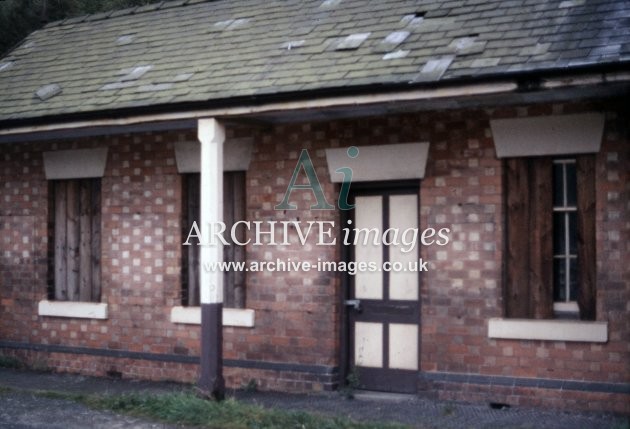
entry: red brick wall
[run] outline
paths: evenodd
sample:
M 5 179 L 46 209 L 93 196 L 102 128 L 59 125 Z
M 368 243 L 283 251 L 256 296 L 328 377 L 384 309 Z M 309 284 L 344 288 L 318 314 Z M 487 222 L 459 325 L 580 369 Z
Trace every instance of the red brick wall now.
M 293 194 L 299 210 L 280 212 L 273 209 L 283 196 L 301 150 L 308 149 L 330 204 L 337 204 L 337 188 L 329 182 L 324 148 L 420 141 L 431 142 L 425 179 L 421 182 L 421 227 L 451 228 L 451 242 L 445 247 L 423 247 L 420 256 L 430 261 L 431 271 L 422 275 L 421 371 L 630 383 L 630 294 L 628 214 L 630 146 L 621 111 L 609 107 L 602 151 L 597 156 L 597 212 L 598 320 L 608 320 L 610 341 L 606 344 L 497 340 L 487 339 L 487 319 L 502 316 L 502 163 L 496 159 L 489 124 L 491 118 L 600 110 L 602 106 L 577 104 L 435 112 L 371 118 L 229 130 L 234 137 L 254 136 L 254 155 L 247 176 L 247 215 L 249 220 L 339 220 L 338 211 L 309 211 L 313 196 L 306 192 Z M 171 306 L 180 304 L 181 186 L 173 151 L 173 141 L 195 140 L 195 130 L 189 132 L 147 133 L 66 141 L 0 145 L 0 340 L 162 354 L 198 356 L 199 326 L 172 324 L 169 319 Z M 102 183 L 103 218 L 103 302 L 110 304 L 107 321 L 37 317 L 37 302 L 47 296 L 47 184 L 44 177 L 41 152 L 45 150 L 109 146 L 108 164 Z M 255 328 L 225 328 L 225 359 L 339 367 L 339 280 L 335 274 L 311 272 L 248 273 L 246 304 L 257 312 Z M 116 371 L 130 377 L 195 381 L 197 365 L 69 354 L 2 350 L 2 354 L 15 353 L 32 363 L 41 361 L 58 370 L 98 375 Z M 624 396 L 538 389 L 534 395 L 527 389 L 436 383 L 432 386 L 442 398 L 533 405 L 547 393 L 559 408 L 578 407 L 628 411 Z M 263 389 L 320 390 L 330 387 L 330 378 L 305 373 L 228 367 L 225 374 L 229 385 L 240 386 L 254 378 Z M 305 246 L 247 246 L 247 260 L 338 260 L 338 248 L 317 246 L 311 241 Z
M 597 298 L 598 320 L 608 321 L 610 341 L 604 344 L 540 341 L 492 340 L 487 338 L 487 319 L 501 316 L 502 252 L 503 227 L 501 162 L 496 159 L 488 119 L 570 113 L 603 109 L 601 105 L 546 105 L 517 108 L 504 108 L 434 116 L 430 121 L 433 126 L 431 156 L 421 188 L 422 222 L 425 226 L 449 227 L 453 230 L 451 243 L 443 248 L 423 248 L 425 258 L 434 262 L 435 270 L 426 273 L 422 290 L 422 336 L 421 363 L 423 371 L 429 371 L 628 383 L 630 379 L 630 306 L 630 278 L 627 262 L 630 258 L 628 246 L 628 214 L 630 147 L 623 112 L 608 111 L 602 148 L 597 157 Z M 441 397 L 448 399 L 486 399 L 516 404 L 536 404 L 536 398 L 521 399 L 524 389 L 479 388 L 479 392 L 454 386 L 442 391 Z M 571 405 L 574 397 L 582 397 L 581 408 L 600 407 L 629 412 L 627 395 L 592 394 L 554 391 L 555 398 L 567 398 L 562 403 Z

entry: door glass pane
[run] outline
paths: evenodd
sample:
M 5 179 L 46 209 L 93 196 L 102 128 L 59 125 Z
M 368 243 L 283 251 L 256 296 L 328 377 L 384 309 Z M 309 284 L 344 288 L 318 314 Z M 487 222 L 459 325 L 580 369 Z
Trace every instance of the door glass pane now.
M 373 272 L 368 270 L 361 272 L 357 272 L 355 276 L 355 297 L 359 299 L 383 299 L 383 274 L 379 271 L 383 261 L 383 251 L 380 236 L 377 240 L 378 244 L 374 244 L 374 240 L 375 234 L 382 234 L 383 214 L 382 196 L 368 196 L 364 197 L 356 197 L 355 202 L 355 247 L 355 262 L 375 263 L 379 270 Z
M 383 364 L 383 326 L 381 323 L 355 322 L 355 365 L 365 367 L 382 368 Z
M 413 324 L 389 324 L 389 368 L 394 369 L 418 370 L 418 326 Z
M 389 257 L 393 267 L 400 263 L 401 270 L 392 270 L 389 274 L 389 298 L 393 300 L 418 300 L 418 271 L 411 271 L 418 258 L 418 250 L 417 245 L 413 245 L 414 239 L 413 230 L 418 228 L 418 204 L 417 195 L 391 195 L 389 202 L 389 228 L 394 230 L 388 237 L 391 241 L 396 230 L 398 234 L 397 240 L 399 245 L 389 245 Z

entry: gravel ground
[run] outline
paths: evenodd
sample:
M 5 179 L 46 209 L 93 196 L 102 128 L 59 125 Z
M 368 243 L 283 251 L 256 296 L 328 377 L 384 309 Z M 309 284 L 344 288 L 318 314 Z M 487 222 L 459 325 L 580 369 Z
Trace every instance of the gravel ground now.
M 498 410 L 482 405 L 459 404 L 421 399 L 414 396 L 402 395 L 358 394 L 356 399 L 348 400 L 336 393 L 312 395 L 300 395 L 265 392 L 250 392 L 238 391 L 229 393 L 241 401 L 275 409 L 308 411 L 331 416 L 343 416 L 362 421 L 378 422 L 382 421 L 397 422 L 420 428 L 451 429 L 566 429 L 630 429 L 627 418 L 605 414 L 566 413 L 539 409 L 525 409 L 513 408 Z M 61 429 L 88 428 L 169 428 L 174 427 L 131 417 L 117 415 L 113 412 L 93 410 L 72 401 L 42 397 L 28 392 L 42 390 L 70 393 L 95 394 L 118 394 L 128 392 L 162 393 L 191 390 L 191 385 L 100 378 L 0 369 L 0 386 L 15 390 L 0 392 L 0 428 L 57 428 Z

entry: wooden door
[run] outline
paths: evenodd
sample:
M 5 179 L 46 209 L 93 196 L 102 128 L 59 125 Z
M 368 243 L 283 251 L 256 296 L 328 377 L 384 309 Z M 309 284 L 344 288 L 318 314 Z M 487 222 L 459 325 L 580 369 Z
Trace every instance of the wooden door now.
M 419 247 L 417 243 L 411 251 L 405 252 L 410 246 L 382 243 L 374 244 L 372 235 L 364 242 L 364 234 L 357 235 L 357 230 L 376 229 L 381 235 L 390 228 L 398 229 L 400 238 L 402 233 L 409 228 L 418 228 L 419 212 L 419 195 L 417 186 L 388 189 L 368 189 L 355 192 L 350 199 L 356 207 L 349 213 L 354 232 L 347 258 L 351 261 L 372 263 L 378 267 L 377 271 L 366 270 L 349 277 L 348 290 L 344 304 L 347 316 L 348 360 L 348 374 L 353 376 L 360 389 L 406 393 L 416 393 L 417 377 L 419 366 L 420 311 L 419 302 L 419 271 L 413 267 L 418 263 Z M 399 263 L 405 269 L 397 271 L 386 271 L 382 269 L 385 263 Z

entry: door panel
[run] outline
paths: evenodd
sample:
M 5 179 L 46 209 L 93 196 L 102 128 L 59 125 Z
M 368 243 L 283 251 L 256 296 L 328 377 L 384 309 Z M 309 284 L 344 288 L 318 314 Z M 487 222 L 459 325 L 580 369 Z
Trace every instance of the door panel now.
M 369 230 L 376 227 L 380 232 L 383 214 L 382 207 L 382 196 L 366 196 L 364 197 L 356 197 L 355 202 L 356 207 L 355 210 L 356 214 L 354 224 L 356 229 L 360 230 L 364 229 Z M 379 300 L 383 298 L 383 278 L 381 272 L 375 272 L 365 271 L 363 272 L 358 272 L 355 277 L 355 297 L 358 299 L 377 299 Z M 383 260 L 383 250 L 381 244 L 374 244 L 373 240 L 374 234 L 368 235 L 360 235 L 360 241 L 355 248 L 356 261 L 360 261 L 373 262 L 380 266 Z M 365 245 L 362 237 L 367 237 L 367 242 Z
M 355 361 L 357 365 L 366 367 L 383 368 L 383 353 L 382 349 L 383 343 L 383 323 L 356 322 L 355 327 Z
M 418 370 L 418 324 L 403 324 L 389 323 L 389 368 L 393 369 Z
M 413 233 L 411 228 L 417 228 L 418 224 L 418 199 L 417 195 L 393 195 L 389 197 L 389 228 L 395 228 L 399 233 L 396 241 L 401 244 L 395 245 L 390 245 L 389 250 L 390 260 L 392 263 L 399 262 L 408 267 L 412 264 L 417 261 L 417 249 L 410 249 L 409 245 L 402 244 L 413 241 Z M 418 286 L 419 280 L 418 273 L 413 271 L 393 271 L 389 273 L 390 279 L 389 296 L 391 300 L 418 300 Z
M 419 273 L 412 267 L 417 264 L 419 252 L 417 243 L 409 252 L 415 234 L 411 231 L 403 238 L 402 234 L 408 229 L 418 228 L 418 186 L 372 189 L 362 189 L 354 192 L 349 199 L 356 206 L 350 213 L 350 228 L 355 228 L 347 254 L 348 262 L 373 262 L 378 267 L 377 271 L 358 272 L 355 276 L 348 276 L 346 300 L 348 351 L 347 370 L 357 376 L 359 388 L 382 391 L 412 393 L 416 391 L 419 356 L 420 315 L 419 308 Z M 389 272 L 382 270 L 383 262 L 398 263 L 403 270 Z M 373 244 L 374 232 L 369 235 L 368 243 L 364 243 L 366 230 L 377 229 L 379 236 L 379 244 Z M 385 238 L 385 244 L 380 243 L 382 235 L 389 228 L 398 229 L 398 236 L 392 229 Z

